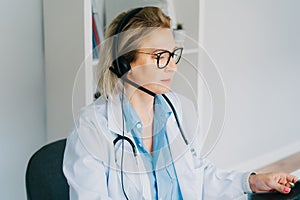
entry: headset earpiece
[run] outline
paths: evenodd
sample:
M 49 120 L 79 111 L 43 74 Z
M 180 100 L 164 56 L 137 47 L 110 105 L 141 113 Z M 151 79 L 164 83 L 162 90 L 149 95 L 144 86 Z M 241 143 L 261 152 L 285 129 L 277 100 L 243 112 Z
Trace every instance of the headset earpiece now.
M 113 61 L 112 65 L 114 66 L 109 68 L 111 69 L 110 70 L 117 75 L 118 78 L 122 78 L 122 76 L 126 74 L 131 68 L 130 63 L 126 60 L 124 56 L 121 56 L 119 57 Z

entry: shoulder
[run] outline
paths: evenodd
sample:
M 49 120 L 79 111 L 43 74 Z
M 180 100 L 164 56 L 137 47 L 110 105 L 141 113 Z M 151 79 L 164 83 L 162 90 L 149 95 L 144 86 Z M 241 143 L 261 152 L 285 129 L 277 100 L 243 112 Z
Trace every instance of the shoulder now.
M 105 114 L 107 103 L 108 100 L 102 97 L 100 97 L 92 103 L 88 105 L 81 108 L 77 115 L 77 119 L 80 118 L 93 118 L 97 112 L 98 115 L 99 114 Z
M 84 126 L 89 125 L 97 127 L 97 124 L 101 123 L 101 124 L 105 123 L 106 120 L 107 122 L 107 101 L 105 98 L 99 97 L 97 100 L 90 104 L 86 106 L 82 107 L 78 113 L 74 115 L 74 126 L 73 128 L 83 127 Z
M 96 101 L 91 104 L 86 106 L 81 109 L 76 118 L 72 129 L 68 139 L 73 138 L 77 138 L 83 146 L 91 155 L 100 160 L 107 160 L 103 157 L 106 157 L 111 141 L 111 140 L 107 124 L 107 99 L 99 97 Z

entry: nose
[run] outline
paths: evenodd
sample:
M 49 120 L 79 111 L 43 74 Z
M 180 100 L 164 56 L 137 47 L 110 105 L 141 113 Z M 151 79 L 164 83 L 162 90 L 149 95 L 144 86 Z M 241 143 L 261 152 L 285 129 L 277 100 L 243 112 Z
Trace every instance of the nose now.
M 177 69 L 177 65 L 174 60 L 173 57 L 171 57 L 169 62 L 167 66 L 165 67 L 165 71 L 175 71 L 176 73 Z

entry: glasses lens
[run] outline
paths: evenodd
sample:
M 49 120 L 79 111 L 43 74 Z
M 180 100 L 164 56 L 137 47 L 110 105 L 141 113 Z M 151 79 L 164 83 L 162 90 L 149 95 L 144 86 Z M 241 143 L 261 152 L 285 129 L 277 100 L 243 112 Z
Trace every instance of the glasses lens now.
M 177 48 L 179 49 L 175 49 L 173 55 L 174 55 L 173 58 L 175 63 L 177 64 L 178 63 L 180 59 L 182 54 L 182 50 L 184 49 L 180 48 Z
M 167 66 L 169 60 L 170 54 L 169 52 L 163 52 L 163 54 L 162 52 L 158 58 L 158 68 L 162 68 L 166 67 L 166 64 Z

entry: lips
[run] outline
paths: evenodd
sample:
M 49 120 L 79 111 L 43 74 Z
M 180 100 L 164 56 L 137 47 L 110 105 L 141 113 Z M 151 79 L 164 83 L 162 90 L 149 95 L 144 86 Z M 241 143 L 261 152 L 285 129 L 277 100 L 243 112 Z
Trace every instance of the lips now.
M 161 81 L 165 83 L 170 83 L 172 79 L 170 78 L 166 79 L 162 79 Z

